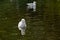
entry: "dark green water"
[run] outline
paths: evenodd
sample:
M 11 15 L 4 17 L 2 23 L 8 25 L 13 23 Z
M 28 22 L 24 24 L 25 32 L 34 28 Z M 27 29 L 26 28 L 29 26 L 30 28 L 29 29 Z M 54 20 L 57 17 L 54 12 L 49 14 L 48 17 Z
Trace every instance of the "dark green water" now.
M 2 1 L 1 0 L 0 9 L 0 40 L 59 40 L 60 38 L 60 1 L 54 0 L 36 0 L 37 2 L 37 11 L 35 12 L 29 11 L 29 13 L 26 9 L 26 5 L 25 5 L 27 1 L 28 3 L 28 0 L 23 0 L 19 1 L 19 7 L 18 11 L 16 8 L 16 4 L 15 0 L 12 4 L 9 0 L 4 1 L 6 0 Z M 18 23 L 22 18 L 25 18 L 26 19 L 27 27 L 26 31 L 26 35 L 24 36 L 21 35 L 20 32 L 17 27 Z

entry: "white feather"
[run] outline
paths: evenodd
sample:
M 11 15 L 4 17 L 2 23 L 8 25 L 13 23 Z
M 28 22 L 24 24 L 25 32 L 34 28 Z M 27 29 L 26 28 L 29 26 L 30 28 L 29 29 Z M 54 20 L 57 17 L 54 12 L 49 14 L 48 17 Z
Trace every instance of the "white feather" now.
M 18 29 L 21 30 L 21 35 L 25 35 L 26 25 L 25 19 L 22 19 L 18 24 Z
M 33 1 L 33 3 L 27 3 L 27 9 L 33 9 L 33 11 L 36 11 L 36 1 Z

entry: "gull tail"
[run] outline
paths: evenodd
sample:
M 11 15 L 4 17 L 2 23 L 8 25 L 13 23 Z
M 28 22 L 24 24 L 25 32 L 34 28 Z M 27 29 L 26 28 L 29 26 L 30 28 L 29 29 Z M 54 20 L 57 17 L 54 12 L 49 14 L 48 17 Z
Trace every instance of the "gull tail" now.
M 25 30 L 21 30 L 21 35 L 25 35 Z

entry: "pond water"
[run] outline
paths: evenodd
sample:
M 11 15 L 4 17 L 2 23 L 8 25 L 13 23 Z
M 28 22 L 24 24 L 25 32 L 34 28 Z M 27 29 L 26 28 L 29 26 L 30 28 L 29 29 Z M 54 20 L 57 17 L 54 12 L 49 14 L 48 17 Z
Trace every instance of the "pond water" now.
M 37 2 L 37 11 L 35 12 L 31 11 L 27 11 L 26 9 L 26 5 L 21 5 L 24 4 L 27 2 L 27 1 L 24 0 L 24 1 L 20 1 L 21 3 L 18 10 L 17 8 L 16 10 L 16 6 L 17 6 L 15 2 L 13 3 L 9 3 L 11 2 L 7 1 L 0 5 L 0 40 L 59 40 L 60 38 L 60 32 L 59 34 L 60 30 L 60 26 L 59 28 L 60 24 L 59 26 L 60 22 L 60 8 L 59 10 L 60 6 L 59 7 L 60 2 L 59 4 L 60 0 L 58 3 L 56 0 L 50 0 L 52 1 L 48 0 L 43 1 L 45 0 L 41 1 L 43 0 L 36 0 Z M 24 36 L 23 37 L 17 27 L 18 23 L 22 18 L 25 18 L 26 20 L 27 27 L 26 31 L 26 35 Z M 23 2 L 25 1 L 25 3 Z

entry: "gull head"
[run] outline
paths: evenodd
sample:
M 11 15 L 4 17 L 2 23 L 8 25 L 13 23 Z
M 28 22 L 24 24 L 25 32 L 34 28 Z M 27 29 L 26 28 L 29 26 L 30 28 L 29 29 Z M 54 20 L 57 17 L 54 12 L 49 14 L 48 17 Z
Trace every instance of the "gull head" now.
M 36 3 L 36 1 L 33 1 L 33 3 Z
M 25 19 L 21 19 L 22 22 L 25 22 Z

